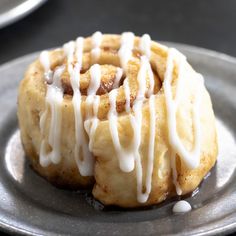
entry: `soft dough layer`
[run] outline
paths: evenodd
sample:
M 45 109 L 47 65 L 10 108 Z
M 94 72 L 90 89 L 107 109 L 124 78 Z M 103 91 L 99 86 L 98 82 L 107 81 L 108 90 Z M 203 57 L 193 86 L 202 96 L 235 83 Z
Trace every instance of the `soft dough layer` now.
M 46 107 L 45 100 L 47 89 L 47 84 L 44 78 L 44 70 L 38 59 L 32 63 L 26 72 L 25 77 L 20 84 L 18 100 L 18 116 L 22 142 L 27 156 L 31 162 L 32 166 L 39 174 L 58 186 L 75 189 L 93 187 L 93 196 L 106 205 L 116 205 L 128 208 L 155 204 L 164 200 L 169 196 L 176 194 L 171 165 L 171 147 L 168 137 L 168 117 L 164 90 L 161 84 L 165 77 L 166 63 L 169 49 L 157 43 L 151 41 L 151 52 L 150 63 L 155 74 L 155 96 L 154 100 L 155 112 L 155 135 L 153 169 L 150 194 L 146 202 L 140 203 L 137 199 L 137 186 L 136 165 L 131 172 L 127 173 L 121 170 L 110 132 L 109 122 L 107 118 L 110 106 L 108 94 L 111 88 L 104 90 L 100 97 L 98 112 L 99 121 L 93 137 L 92 154 L 95 159 L 94 176 L 82 176 L 79 171 L 75 159 L 75 126 L 74 109 L 72 101 L 73 94 L 71 89 L 63 88 L 70 92 L 64 94 L 61 110 L 60 161 L 57 165 L 52 163 L 48 166 L 42 167 L 39 162 L 40 149 L 42 140 L 48 140 L 52 111 Z M 188 168 L 182 157 L 178 155 L 176 159 L 177 181 L 183 194 L 193 191 L 199 184 L 215 163 L 217 155 L 217 139 L 214 115 L 210 98 L 206 89 L 202 86 L 200 108 L 200 165 L 194 169 Z M 176 115 L 176 128 L 181 141 L 187 150 L 191 150 L 194 145 L 193 108 L 193 101 L 200 83 L 196 74 L 189 64 L 185 62 L 184 67 L 185 75 L 182 79 L 182 86 L 178 92 L 181 94 Z M 88 86 L 87 80 L 92 79 L 83 72 L 88 71 L 93 63 L 103 65 L 112 64 L 111 74 L 114 74 L 114 67 L 121 66 L 117 54 L 120 45 L 121 35 L 104 35 L 100 46 L 101 50 L 99 58 L 94 61 L 90 54 L 92 47 L 91 38 L 85 39 L 82 65 L 84 86 Z M 127 149 L 131 147 L 134 134 L 129 115 L 125 110 L 125 97 L 122 83 L 118 88 L 118 93 L 116 104 L 118 115 L 118 129 L 121 146 Z M 139 149 L 143 174 L 143 192 L 145 192 L 145 184 L 147 174 L 150 128 L 150 114 L 148 98 L 143 103 L 142 110 L 141 141 Z M 139 61 L 140 57 L 136 51 L 139 44 L 140 38 L 136 37 L 134 41 L 134 61 L 129 61 L 125 74 L 129 79 L 131 98 L 131 106 L 137 95 L 138 85 L 136 79 L 140 66 Z M 52 71 L 58 66 L 66 63 L 66 57 L 62 50 L 56 50 L 49 53 Z M 178 67 L 175 61 L 173 73 L 173 80 L 171 84 L 172 94 L 176 95 L 176 86 L 178 82 Z M 85 103 L 86 93 L 82 95 L 81 111 L 84 121 L 88 110 L 92 111 L 92 107 Z M 45 128 L 42 133 L 40 126 L 40 118 L 47 108 L 48 110 L 45 121 Z M 67 71 L 62 77 L 63 85 L 68 86 Z M 146 87 L 150 86 L 150 81 L 147 79 Z M 109 69 L 107 65 L 104 70 L 106 70 L 106 77 Z M 91 136 L 86 135 L 87 143 Z M 48 153 L 51 148 L 48 144 Z M 80 154 L 80 159 L 84 157 Z

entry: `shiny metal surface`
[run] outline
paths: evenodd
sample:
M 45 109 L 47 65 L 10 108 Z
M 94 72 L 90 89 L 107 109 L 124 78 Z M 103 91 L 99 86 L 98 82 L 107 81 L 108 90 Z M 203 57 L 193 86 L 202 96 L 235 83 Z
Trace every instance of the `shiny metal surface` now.
M 30 13 L 37 8 L 47 0 L 1 0 L 0 3 L 0 28 L 4 27 L 22 18 Z
M 195 69 L 204 75 L 206 85 L 210 91 L 217 120 L 220 149 L 218 160 L 210 175 L 202 183 L 199 191 L 187 199 L 191 204 L 194 210 L 185 214 L 172 214 L 173 200 L 148 210 L 138 210 L 134 211 L 118 210 L 102 211 L 88 203 L 91 199 L 85 197 L 83 193 L 66 191 L 55 188 L 33 172 L 26 161 L 19 138 L 19 132 L 17 126 L 16 109 L 17 87 L 28 64 L 36 57 L 37 53 L 14 60 L 0 67 L 0 107 L 1 111 L 0 122 L 0 228 L 5 231 L 23 234 L 43 235 L 76 235 L 80 234 L 99 235 L 158 235 L 162 234 L 173 235 L 212 235 L 229 233 L 236 230 L 236 147 L 235 143 L 236 131 L 236 59 L 216 52 L 189 46 L 169 43 L 169 45 L 179 48 L 186 56 Z

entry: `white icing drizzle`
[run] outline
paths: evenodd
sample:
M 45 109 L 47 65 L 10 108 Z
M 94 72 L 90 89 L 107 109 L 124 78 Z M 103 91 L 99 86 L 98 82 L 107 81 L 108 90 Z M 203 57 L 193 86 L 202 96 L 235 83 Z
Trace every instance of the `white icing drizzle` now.
M 100 86 L 101 80 L 101 70 L 100 65 L 96 64 L 94 64 L 90 69 L 90 84 L 88 89 L 87 90 L 86 104 L 88 109 L 86 115 L 86 121 L 84 122 L 84 126 L 86 131 L 89 136 L 89 150 L 92 150 L 92 146 L 94 138 L 94 136 L 99 120 L 97 117 L 98 109 L 99 109 L 100 97 L 95 94 L 98 90 Z M 90 107 L 93 106 L 93 114 L 90 113 Z
M 48 51 L 44 50 L 46 51 L 42 51 L 39 57 L 40 62 L 44 69 L 44 77 L 47 82 L 48 83 L 52 83 L 52 72 L 50 68 L 50 60 Z
M 78 37 L 76 40 L 76 51 L 77 65 L 80 70 L 82 68 L 83 52 L 83 48 L 84 38 L 82 37 Z
M 45 139 L 42 140 L 40 150 L 40 163 L 43 167 L 47 166 L 51 163 L 57 164 L 60 162 L 61 158 L 60 148 L 61 120 L 61 105 L 63 101 L 63 91 L 61 87 L 60 78 L 60 77 L 63 72 L 65 68 L 63 65 L 62 67 L 58 67 L 55 71 L 53 77 L 53 82 L 51 85 L 47 85 L 46 104 L 46 109 L 45 111 L 40 118 L 40 124 L 41 134 L 44 135 L 45 121 L 48 111 L 50 105 L 51 117 L 49 133 L 48 142 L 52 150 L 48 153 L 47 152 L 46 147 L 47 143 Z
M 101 72 L 100 65 L 96 64 L 93 64 L 95 65 L 91 66 L 90 71 L 90 75 L 91 77 L 89 87 L 87 90 L 87 96 L 94 96 L 99 88 L 100 87 L 101 79 Z
M 148 61 L 146 56 L 142 56 L 137 80 L 139 84 L 139 88 L 136 99 L 133 106 L 134 115 L 130 114 L 130 119 L 134 134 L 133 142 L 132 146 L 131 153 L 124 149 L 121 145 L 119 140 L 119 136 L 117 126 L 117 121 L 116 102 L 117 92 L 118 91 L 114 90 L 109 93 L 110 109 L 108 116 L 111 135 L 116 153 L 119 160 L 119 164 L 122 171 L 129 172 L 133 170 L 135 161 L 136 170 L 137 186 L 137 197 L 138 201 L 142 203 L 146 202 L 148 198 L 151 191 L 151 187 L 154 155 L 155 137 L 155 98 L 153 94 L 149 100 L 150 124 L 150 136 L 148 157 L 148 161 L 146 179 L 145 184 L 146 190 L 143 194 L 143 182 L 142 184 L 143 173 L 141 159 L 139 149 L 141 142 L 142 118 L 142 106 L 145 99 L 146 85 L 146 77 L 147 73 L 151 78 L 149 79 L 154 81 L 153 74 L 150 73 L 150 64 Z M 130 112 L 130 91 L 128 83 L 128 78 L 126 78 L 123 85 L 126 99 L 125 108 L 126 108 L 126 112 Z
M 65 53 L 67 54 L 69 71 L 70 75 L 71 83 L 73 91 L 73 96 L 72 101 L 74 110 L 75 122 L 75 136 L 76 142 L 74 151 L 76 163 L 81 175 L 84 176 L 92 176 L 93 174 L 94 159 L 92 154 L 90 153 L 83 124 L 83 119 L 81 109 L 81 102 L 82 100 L 80 90 L 80 72 L 82 65 L 83 43 L 84 38 L 80 37 L 76 41 L 76 52 L 77 62 L 74 68 L 71 63 L 72 62 L 72 58 L 74 54 L 75 48 L 73 44 L 68 44 L 64 46 Z M 81 160 L 81 152 L 82 150 L 83 158 Z
M 183 213 L 191 211 L 192 207 L 191 206 L 187 201 L 182 200 L 180 201 L 179 201 L 176 203 L 175 204 L 172 210 L 173 210 L 174 213 Z
M 163 85 L 165 96 L 167 113 L 168 131 L 169 142 L 172 148 L 185 162 L 189 168 L 194 168 L 198 167 L 200 160 L 200 121 L 199 112 L 201 97 L 201 86 L 197 89 L 199 90 L 195 97 L 193 104 L 193 117 L 194 139 L 194 146 L 192 150 L 193 151 L 189 151 L 183 146 L 177 133 L 176 124 L 176 115 L 177 105 L 176 101 L 172 98 L 171 85 L 173 78 L 174 58 L 178 59 L 179 71 L 178 78 L 178 82 L 184 76 L 182 67 L 186 62 L 184 57 L 179 52 L 174 49 L 169 49 L 166 68 L 165 76 L 164 80 Z M 178 97 L 178 95 L 175 96 Z
M 117 125 L 117 119 L 118 117 L 116 109 L 116 102 L 117 92 L 116 88 L 109 93 L 110 109 L 108 115 L 109 124 L 111 135 L 116 153 L 119 160 L 119 164 L 122 171 L 127 172 L 131 172 L 134 168 L 134 160 L 136 164 L 137 183 L 138 197 L 138 201 L 145 202 L 149 194 L 150 186 L 152 186 L 148 184 L 147 190 L 145 194 L 142 193 L 142 169 L 139 151 L 139 147 L 141 142 L 142 115 L 142 110 L 141 110 L 144 98 L 145 100 L 146 82 L 145 77 L 146 79 L 147 66 L 145 56 L 141 57 L 141 62 L 140 69 L 138 75 L 139 90 L 133 108 L 134 112 L 134 116 L 130 114 L 130 118 L 131 124 L 133 128 L 134 136 L 132 147 L 129 149 L 124 149 L 120 143 Z M 126 111 L 130 111 L 130 101 L 128 80 L 127 77 L 124 83 L 124 87 L 126 98 Z M 149 184 L 149 177 L 147 174 L 147 181 Z
M 134 114 L 133 119 L 130 119 L 133 128 L 134 136 L 134 145 L 135 163 L 136 167 L 137 189 L 137 200 L 142 203 L 146 202 L 149 196 L 150 191 L 151 181 L 152 180 L 149 175 L 151 173 L 147 173 L 147 175 L 145 184 L 146 190 L 144 194 L 143 191 L 143 185 L 142 181 L 143 177 L 143 173 L 141 159 L 139 151 L 139 149 L 141 142 L 142 119 L 142 110 L 143 102 L 145 98 L 146 87 L 146 83 L 147 63 L 146 56 L 142 56 L 141 59 L 139 72 L 137 78 L 139 85 L 139 89 L 138 91 L 136 100 L 134 102 L 133 106 L 133 110 Z M 151 151 L 148 155 L 148 168 L 152 173 L 152 166 L 150 158 L 152 158 Z M 150 115 L 151 121 L 154 122 L 153 117 L 151 111 Z M 152 98 L 151 101 L 151 105 L 150 102 L 151 108 L 151 109 L 155 109 L 154 108 L 152 104 Z M 153 123 L 149 125 L 153 127 Z
M 139 202 L 146 202 L 149 196 L 151 190 L 151 186 L 153 166 L 154 151 L 155 129 L 152 128 L 155 127 L 155 113 L 154 96 L 151 97 L 149 101 L 150 111 L 150 142 L 149 146 L 147 174 L 145 183 L 146 189 L 145 193 L 143 193 L 142 188 L 142 178 L 143 174 L 140 154 L 139 149 L 141 142 L 142 116 L 142 108 L 143 102 L 145 98 L 146 86 L 147 62 L 146 57 L 142 55 L 141 60 L 140 68 L 137 79 L 139 84 L 139 88 L 136 99 L 133 106 L 134 115 L 130 115 L 130 119 L 134 134 L 133 143 L 131 148 L 131 152 L 127 149 L 122 148 L 119 140 L 119 136 L 117 126 L 117 119 L 116 104 L 117 90 L 114 90 L 109 93 L 110 109 L 108 116 L 111 135 L 116 153 L 117 157 L 118 157 L 121 170 L 125 172 L 129 172 L 133 170 L 135 161 L 136 170 L 137 186 L 137 197 Z M 129 89 L 128 80 L 126 79 L 124 83 L 124 87 L 126 98 L 126 111 L 130 111 L 130 104 Z
M 102 33 L 98 31 L 93 34 L 91 40 L 92 38 L 92 51 L 91 49 L 92 59 L 93 61 L 97 61 L 97 60 L 100 56 L 100 45 L 102 41 Z
M 134 44 L 134 34 L 131 32 L 124 32 L 121 37 L 121 46 L 119 50 L 118 54 L 120 58 L 120 63 L 122 68 L 125 70 L 128 62 L 131 59 L 132 55 L 132 51 Z
M 44 50 L 46 51 L 42 51 L 39 57 L 40 62 L 44 69 L 44 71 L 46 74 L 49 70 L 50 72 L 50 60 L 48 51 Z
M 151 39 L 149 35 L 148 34 L 144 34 L 141 38 L 140 41 L 140 49 L 143 54 L 146 55 L 149 60 L 150 60 L 151 54 Z
M 92 147 L 93 145 L 95 132 L 99 122 L 98 116 L 98 112 L 100 100 L 100 97 L 96 95 L 94 98 L 93 105 L 93 116 L 89 119 L 84 122 L 84 125 L 87 132 L 89 136 L 89 149 L 92 153 Z
M 86 139 L 85 132 L 83 126 L 83 119 L 81 111 L 81 94 L 79 88 L 79 83 L 80 73 L 79 64 L 76 64 L 72 74 L 71 77 L 71 81 L 74 81 L 74 83 L 72 82 L 73 93 L 72 104 L 73 102 L 75 121 L 75 136 L 76 140 L 75 151 L 75 159 L 79 170 L 81 175 L 84 176 L 92 176 L 93 174 L 93 168 L 94 162 L 92 154 L 89 151 L 88 144 Z M 82 149 L 83 159 L 82 161 L 80 157 L 80 152 Z
M 68 71 L 71 75 L 73 68 L 72 63 L 74 58 L 75 44 L 73 41 L 71 41 L 69 42 L 65 44 L 64 44 L 63 48 L 65 55 L 66 53 L 67 59 Z
M 117 125 L 117 121 L 118 115 L 116 109 L 116 105 L 117 89 L 113 89 L 109 94 L 110 109 L 108 114 L 109 126 L 111 135 L 113 142 L 114 148 L 116 152 L 116 154 L 119 160 L 120 169 L 125 172 L 131 172 L 134 168 L 134 157 L 132 148 L 129 150 L 128 148 L 127 150 L 122 147 L 120 143 Z
M 154 77 L 151 66 L 149 62 L 151 57 L 151 39 L 149 35 L 148 34 L 144 34 L 141 38 L 140 41 L 140 45 L 139 45 L 141 52 L 148 58 L 146 59 L 149 81 L 150 84 L 147 94 L 149 98 L 154 92 Z

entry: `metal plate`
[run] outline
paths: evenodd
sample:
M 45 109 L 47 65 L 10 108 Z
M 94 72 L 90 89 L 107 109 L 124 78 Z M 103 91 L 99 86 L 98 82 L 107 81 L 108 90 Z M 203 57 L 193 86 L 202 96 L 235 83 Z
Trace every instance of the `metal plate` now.
M 10 24 L 22 18 L 30 13 L 36 9 L 43 3 L 47 0 L 1 0 L 0 3 L 0 28 L 1 28 Z
M 17 89 L 19 83 L 27 66 L 38 54 L 32 54 L 12 61 L 0 67 L 0 106 L 1 112 L 0 123 L 0 227 L 4 230 L 10 232 L 37 235 L 41 234 L 48 235 L 76 235 L 80 234 L 99 235 L 158 235 L 162 234 L 175 235 L 210 235 L 229 232 L 236 230 L 236 177 L 235 173 L 236 161 L 236 147 L 235 143 L 236 127 L 236 102 L 235 98 L 236 90 L 236 59 L 222 54 L 199 48 L 176 44 L 168 44 L 180 49 L 186 56 L 194 68 L 205 76 L 206 85 L 210 91 L 217 119 L 220 150 L 218 161 L 210 176 L 201 184 L 200 191 L 192 197 L 187 199 L 194 208 L 191 212 L 184 214 L 172 214 L 173 201 L 169 201 L 154 208 L 146 210 L 116 210 L 102 211 L 98 208 L 94 208 L 89 202 L 91 199 L 85 197 L 84 193 L 66 191 L 55 188 L 32 171 L 25 159 L 19 139 L 19 134 L 17 127 L 16 109 Z

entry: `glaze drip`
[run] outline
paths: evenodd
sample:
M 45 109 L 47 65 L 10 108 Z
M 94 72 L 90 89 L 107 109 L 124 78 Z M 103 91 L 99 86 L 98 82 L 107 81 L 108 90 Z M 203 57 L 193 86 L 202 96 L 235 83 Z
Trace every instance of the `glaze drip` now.
M 81 103 L 82 101 L 79 84 L 80 78 L 80 71 L 82 67 L 83 42 L 83 38 L 79 37 L 76 41 L 76 51 L 72 44 L 65 47 L 64 46 L 64 50 L 67 55 L 68 60 L 67 63 L 70 68 L 69 70 L 72 88 L 73 90 L 73 96 L 72 101 L 74 110 L 75 126 L 75 136 L 76 142 L 74 150 L 75 159 L 79 170 L 82 176 L 92 176 L 93 174 L 94 158 L 92 154 L 89 150 L 88 142 L 86 136 L 84 128 L 84 123 L 81 110 Z M 77 62 L 73 68 L 72 64 L 71 64 L 74 53 L 75 52 L 77 58 Z M 94 87 L 93 82 L 91 79 L 92 88 L 89 89 L 93 91 Z M 81 156 L 80 152 L 82 154 L 82 158 Z
M 132 51 L 134 44 L 134 34 L 131 32 L 124 32 L 121 37 L 121 46 L 119 50 L 118 54 L 120 58 L 120 62 L 123 69 L 126 69 L 127 64 L 130 59 L 131 59 L 132 55 Z
M 57 164 L 61 161 L 60 145 L 61 123 L 61 105 L 63 101 L 63 93 L 60 81 L 60 77 L 64 70 L 64 66 L 63 66 L 56 69 L 53 76 L 53 81 L 51 85 L 47 85 L 46 102 L 46 108 L 45 112 L 41 115 L 40 120 L 40 128 L 43 139 L 42 140 L 40 150 L 40 164 L 45 167 L 52 163 Z M 45 139 L 45 123 L 46 119 L 49 114 L 49 110 L 51 114 L 51 118 L 48 139 L 48 145 Z M 47 64 L 49 62 L 48 53 L 44 52 L 43 51 L 44 55 L 40 57 L 42 61 L 48 62 L 42 65 L 48 65 L 44 68 L 47 74 L 51 64 Z M 49 144 L 51 148 L 51 151 L 47 152 L 47 147 Z
M 116 154 L 119 160 L 120 169 L 125 172 L 129 172 L 133 170 L 134 168 L 134 158 L 132 148 L 125 150 L 127 149 L 122 148 L 121 144 L 120 143 L 118 129 L 118 121 L 117 123 L 118 115 L 116 109 L 116 104 L 117 90 L 113 90 L 109 93 L 110 109 L 108 115 L 109 124 L 111 136 L 113 141 L 114 148 L 116 152 Z
M 177 62 L 179 66 L 178 81 L 181 81 L 184 76 L 185 76 L 182 67 L 186 60 L 177 50 L 173 49 L 169 49 L 169 52 L 167 62 L 167 67 L 163 84 L 165 95 L 166 105 L 168 116 L 167 115 L 168 123 L 169 141 L 172 148 L 184 160 L 188 167 L 192 169 L 198 167 L 200 160 L 200 122 L 199 111 L 201 99 L 201 92 L 202 86 L 199 85 L 198 92 L 195 96 L 193 104 L 193 118 L 194 140 L 194 146 L 192 150 L 193 151 L 189 151 L 183 146 L 177 133 L 176 124 L 176 114 L 178 102 L 178 97 L 180 93 L 180 85 L 178 89 L 176 96 L 177 99 L 175 100 L 172 98 L 171 85 L 173 78 L 174 58 L 178 60 Z M 200 74 L 200 80 L 198 81 L 203 81 Z
M 100 53 L 100 45 L 102 41 L 102 36 L 101 32 L 98 31 L 96 32 L 92 35 L 92 45 L 93 49 L 91 51 L 92 59 L 93 61 L 97 61 L 98 57 L 99 59 Z
M 52 72 L 50 68 L 50 60 L 49 56 L 48 51 L 43 51 L 40 55 L 39 59 L 42 66 L 43 66 L 44 70 L 44 77 L 47 82 L 48 83 L 52 83 Z
M 180 201 L 179 201 L 174 205 L 173 210 L 174 213 L 185 213 L 189 211 L 191 211 L 192 207 L 191 206 L 187 201 L 182 200 Z

